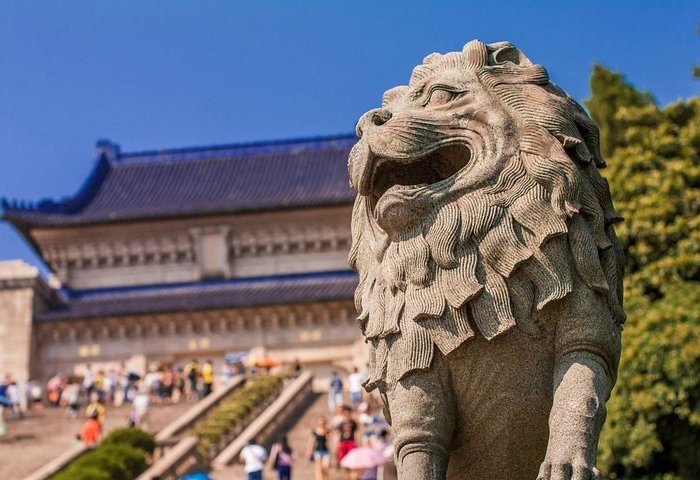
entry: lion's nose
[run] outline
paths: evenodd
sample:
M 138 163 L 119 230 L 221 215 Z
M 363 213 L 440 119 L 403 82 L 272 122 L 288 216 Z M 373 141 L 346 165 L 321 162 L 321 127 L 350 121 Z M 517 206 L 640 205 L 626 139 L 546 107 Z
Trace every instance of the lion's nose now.
M 378 109 L 373 112 L 371 118 L 372 123 L 377 126 L 380 126 L 386 123 L 392 117 L 392 113 L 388 110 L 384 109 Z
M 392 118 L 392 114 L 389 110 L 380 108 L 368 111 L 360 119 L 356 128 L 356 133 L 359 139 L 362 137 L 363 132 L 369 124 L 376 126 L 382 126 Z

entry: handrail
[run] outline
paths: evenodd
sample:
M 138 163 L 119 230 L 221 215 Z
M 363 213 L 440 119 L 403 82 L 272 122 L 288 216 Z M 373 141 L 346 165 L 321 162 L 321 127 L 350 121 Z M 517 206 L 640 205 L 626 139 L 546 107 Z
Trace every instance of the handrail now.
M 142 474 L 138 476 L 136 480 L 173 480 L 178 478 L 189 470 L 193 466 L 199 464 L 201 460 L 197 449 L 198 439 L 196 436 L 188 436 L 183 438 L 174 446 L 166 451 L 163 456 Z
M 211 462 L 212 469 L 222 469 L 235 460 L 244 446 L 252 439 L 268 436 L 272 433 L 286 420 L 287 415 L 297 409 L 313 392 L 313 375 L 307 371 L 299 376 L 290 386 L 286 388 L 274 402 L 266 409 Z

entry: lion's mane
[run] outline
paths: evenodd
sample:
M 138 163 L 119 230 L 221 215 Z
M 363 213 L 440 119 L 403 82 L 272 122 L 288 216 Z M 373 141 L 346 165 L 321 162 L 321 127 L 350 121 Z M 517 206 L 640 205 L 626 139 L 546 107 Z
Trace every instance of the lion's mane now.
M 599 153 L 598 130 L 583 110 L 568 94 L 550 82 L 545 68 L 531 63 L 519 50 L 507 43 L 486 44 L 473 40 L 460 52 L 431 55 L 412 72 L 411 84 L 447 68 L 469 68 L 514 118 L 519 138 L 517 152 L 509 158 L 493 184 L 440 203 L 416 225 L 391 237 L 377 226 L 368 197 L 357 197 L 352 218 L 353 241 L 349 261 L 360 277 L 355 299 L 360 327 L 372 348 L 368 389 L 391 385 L 413 370 L 430 368 L 436 347 L 445 356 L 478 332 L 489 340 L 515 327 L 535 335 L 542 330 L 533 312 L 571 293 L 578 276 L 589 287 L 605 296 L 615 322 L 623 324 L 621 281 L 623 258 L 612 226 L 618 219 L 612 206 L 608 185 L 597 169 L 605 165 Z M 397 87 L 385 93 L 385 103 L 402 94 L 405 87 Z

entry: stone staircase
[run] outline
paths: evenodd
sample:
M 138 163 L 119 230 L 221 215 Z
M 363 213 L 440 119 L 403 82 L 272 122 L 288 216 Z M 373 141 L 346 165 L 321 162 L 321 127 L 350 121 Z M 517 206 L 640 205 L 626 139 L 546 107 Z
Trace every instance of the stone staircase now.
M 305 411 L 300 414 L 297 421 L 292 423 L 287 430 L 288 441 L 295 453 L 295 461 L 291 477 L 296 480 L 314 480 L 313 464 L 305 457 L 306 448 L 309 437 L 318 417 L 322 415 L 328 416 L 327 398 L 322 394 L 314 394 L 314 398 Z M 242 465 L 236 464 L 221 470 L 210 472 L 211 477 L 216 480 L 245 480 L 246 477 Z M 269 466 L 264 473 L 264 480 L 277 480 L 277 475 Z M 344 478 L 340 470 L 331 468 L 331 480 L 339 480 Z
M 0 479 L 40 479 L 48 477 L 83 452 L 82 443 L 75 438 L 84 421 L 83 417 L 75 419 L 66 416 L 64 409 L 47 408 L 39 411 L 31 410 L 27 417 L 10 423 L 10 433 L 0 440 Z M 157 432 L 192 408 L 194 403 L 183 402 L 175 404 L 153 404 L 149 412 L 149 428 L 151 432 Z M 124 405 L 117 407 L 108 404 L 106 412 L 105 435 L 114 428 L 126 427 L 130 405 Z

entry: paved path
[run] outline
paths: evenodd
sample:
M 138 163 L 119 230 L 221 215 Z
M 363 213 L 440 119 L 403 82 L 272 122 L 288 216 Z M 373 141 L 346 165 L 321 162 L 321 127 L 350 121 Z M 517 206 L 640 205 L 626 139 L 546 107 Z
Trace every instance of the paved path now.
M 0 478 L 5 479 L 20 480 L 60 454 L 76 442 L 76 437 L 84 420 L 67 418 L 63 409 L 46 409 L 41 411 L 32 411 L 26 418 L 9 423 L 8 435 L 0 438 Z M 149 414 L 149 430 L 155 432 L 161 429 L 179 415 L 195 404 L 184 402 L 172 405 L 153 405 Z M 108 407 L 104 427 L 107 432 L 115 428 L 126 426 L 129 406 Z
M 287 433 L 290 445 L 295 453 L 295 462 L 292 474 L 293 480 L 314 480 L 313 465 L 304 456 L 308 439 L 318 417 L 322 415 L 328 415 L 327 401 L 325 395 L 316 395 L 318 396 Z M 242 465 L 233 465 L 226 469 L 210 473 L 215 480 L 246 480 Z M 277 475 L 268 467 L 264 476 L 264 480 L 277 480 Z M 331 480 L 340 480 L 344 478 L 340 471 L 331 468 Z

